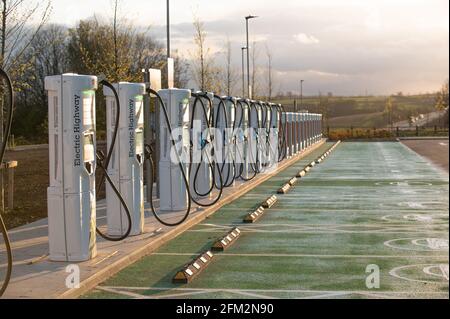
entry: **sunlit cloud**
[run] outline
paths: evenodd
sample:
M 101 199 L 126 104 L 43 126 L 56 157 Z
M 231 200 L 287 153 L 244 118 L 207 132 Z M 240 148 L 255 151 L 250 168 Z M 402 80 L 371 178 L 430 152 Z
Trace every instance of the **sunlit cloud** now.
M 319 39 L 318 39 L 312 35 L 308 35 L 304 33 L 301 33 L 294 35 L 294 39 L 298 42 L 304 44 L 316 44 L 320 42 Z
M 171 1 L 172 48 L 188 59 L 194 47 L 193 11 L 204 22 L 207 35 L 207 45 L 219 64 L 224 62 L 224 55 L 219 53 L 223 51 L 227 40 L 231 42 L 233 64 L 237 70 L 241 70 L 241 47 L 245 45 L 245 16 L 251 13 L 260 17 L 250 22 L 250 43 L 256 42 L 257 58 L 255 65 L 263 70 L 267 64 L 266 47 L 273 53 L 273 68 L 281 91 L 297 91 L 299 79 L 305 79 L 304 94 L 315 94 L 319 91 L 340 94 L 361 94 L 365 92 L 376 94 L 390 94 L 399 91 L 414 93 L 436 90 L 449 76 L 449 0 L 319 0 L 315 1 L 283 0 L 282 5 L 279 0 L 232 0 L 222 1 L 200 0 Z M 165 14 L 165 1 L 122 0 L 123 16 L 142 28 L 151 26 L 150 34 L 164 45 L 166 37 Z M 96 14 L 110 17 L 112 12 L 111 0 L 77 0 L 59 0 L 53 2 L 54 12 L 51 21 L 72 26 L 79 20 Z

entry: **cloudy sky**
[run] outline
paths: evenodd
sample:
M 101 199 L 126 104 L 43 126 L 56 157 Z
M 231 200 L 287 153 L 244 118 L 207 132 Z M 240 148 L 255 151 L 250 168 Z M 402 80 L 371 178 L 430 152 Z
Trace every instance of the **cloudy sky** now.
M 192 47 L 193 28 L 192 23 L 194 13 L 205 22 L 208 45 L 217 55 L 217 59 L 224 60 L 224 42 L 228 37 L 232 44 L 235 68 L 240 72 L 241 50 L 245 40 L 245 27 L 244 16 L 249 14 L 260 15 L 259 19 L 251 20 L 251 41 L 258 41 L 259 63 L 263 67 L 266 63 L 265 47 L 269 48 L 273 55 L 277 86 L 280 90 L 299 92 L 299 79 L 304 79 L 304 93 L 332 92 L 337 95 L 378 94 L 388 94 L 397 92 L 412 93 L 434 91 L 449 77 L 449 0 L 241 0 L 171 0 L 172 46 L 187 58 Z M 121 15 L 132 21 L 138 26 L 151 27 L 150 32 L 161 41 L 165 41 L 165 0 L 122 0 Z M 112 15 L 112 0 L 54 0 L 52 22 L 73 26 L 80 19 L 96 15 L 107 17 Z

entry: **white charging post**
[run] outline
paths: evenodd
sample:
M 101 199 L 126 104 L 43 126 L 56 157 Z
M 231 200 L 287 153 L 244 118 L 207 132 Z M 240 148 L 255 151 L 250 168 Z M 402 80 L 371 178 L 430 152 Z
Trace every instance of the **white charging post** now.
M 45 89 L 48 94 L 49 163 L 49 186 L 47 190 L 48 208 L 48 226 L 50 261 L 67 261 L 76 262 L 88 260 L 96 256 L 96 238 L 95 233 L 96 223 L 95 180 L 96 159 L 95 154 L 96 137 L 95 124 L 95 91 L 97 87 L 97 78 L 93 76 L 72 74 L 61 74 L 63 75 L 49 76 L 45 77 Z
M 277 105 L 273 103 L 269 103 L 269 105 L 271 112 L 271 117 L 269 125 L 270 125 L 270 132 L 272 132 L 272 134 L 269 138 L 271 142 L 270 145 L 271 148 L 269 154 L 270 156 L 274 155 L 274 158 L 269 157 L 270 163 L 276 163 L 278 160 L 278 155 L 279 131 L 280 113 L 276 106 Z
M 163 89 L 158 92 L 166 106 L 170 123 L 174 132 L 170 132 L 162 108 L 159 113 L 160 115 L 159 121 L 160 125 L 160 158 L 159 162 L 160 190 L 160 211 L 179 211 L 187 209 L 188 201 L 188 195 L 182 172 L 177 161 L 176 152 L 180 155 L 181 163 L 187 178 L 189 174 L 187 161 L 189 156 L 190 140 L 190 125 L 189 100 L 191 97 L 191 91 L 184 89 Z M 171 141 L 172 136 L 177 146 L 175 150 Z
M 302 114 L 300 113 L 298 113 L 298 133 L 299 147 L 299 151 L 300 153 L 303 149 L 302 136 Z
M 294 133 L 293 126 L 294 126 L 293 121 L 293 112 L 288 112 L 287 115 L 287 126 L 288 132 L 287 139 L 289 147 L 288 150 L 288 156 L 291 157 L 294 155 L 294 138 L 293 131 Z
M 240 100 L 240 107 L 236 107 L 236 121 L 238 121 L 235 126 L 239 125 L 237 134 L 236 139 L 236 164 L 235 169 L 238 173 L 241 165 L 243 165 L 242 175 L 244 179 L 249 179 L 249 144 L 248 140 L 249 136 L 249 100 Z
M 234 170 L 235 168 L 233 164 L 235 157 L 235 141 L 233 132 L 233 128 L 236 116 L 236 98 L 223 96 L 220 100 L 215 98 L 214 107 L 214 125 L 217 133 L 214 139 L 215 141 L 215 154 L 217 154 L 219 158 L 217 158 L 223 179 L 222 181 L 224 185 L 234 185 Z M 220 174 L 217 167 L 215 167 L 215 173 L 217 177 Z M 216 184 L 220 181 L 216 180 Z
M 207 97 L 199 97 L 200 101 L 198 101 L 195 109 L 195 113 L 193 113 L 193 107 L 195 98 L 190 98 L 190 109 L 189 113 L 194 122 L 194 127 L 191 133 L 194 147 L 193 151 L 194 153 L 193 157 L 192 170 L 190 177 L 190 185 L 191 195 L 197 198 L 205 197 L 200 195 L 209 193 L 212 186 L 212 177 L 210 163 L 209 161 L 212 161 L 211 146 L 211 136 L 212 132 L 208 130 L 208 123 L 211 113 L 211 107 L 210 103 L 214 98 L 214 94 L 210 92 L 206 93 Z M 205 113 L 202 106 L 202 102 L 206 112 L 206 120 L 205 117 Z
M 299 153 L 300 151 L 300 143 L 299 126 L 299 113 L 295 112 L 294 114 L 294 118 L 295 126 L 294 125 L 295 133 L 295 153 Z
M 254 166 L 258 172 L 262 169 L 261 156 L 261 149 L 260 144 L 262 141 L 262 136 L 260 136 L 262 125 L 262 112 L 261 108 L 255 101 L 251 101 L 249 105 L 253 105 L 250 110 L 250 126 L 251 130 L 250 137 L 248 137 L 252 139 L 251 143 L 250 152 L 252 152 L 252 159 Z
M 130 235 L 140 235 L 144 229 L 144 204 L 143 181 L 144 147 L 144 120 L 143 97 L 145 93 L 145 84 L 120 82 L 113 85 L 118 94 L 121 108 L 119 121 L 117 138 L 107 170 L 109 176 L 120 192 L 130 212 L 132 222 Z M 107 214 L 108 236 L 121 236 L 125 234 L 129 226 L 125 210 L 110 184 L 106 182 L 106 200 Z M 113 91 L 104 85 L 103 93 L 106 98 L 107 148 L 110 149 L 115 128 L 117 106 Z
M 225 101 L 228 122 L 228 126 L 226 130 L 225 141 L 225 160 L 226 164 L 223 171 L 223 176 L 229 176 L 228 180 L 224 181 L 224 183 L 229 184 L 232 178 L 233 180 L 230 186 L 234 186 L 235 167 L 236 151 L 236 141 L 234 129 L 236 117 L 236 108 L 237 98 L 233 97 L 222 97 Z
M 304 113 L 300 113 L 300 140 L 301 150 L 304 150 L 305 148 L 305 128 L 304 117 Z

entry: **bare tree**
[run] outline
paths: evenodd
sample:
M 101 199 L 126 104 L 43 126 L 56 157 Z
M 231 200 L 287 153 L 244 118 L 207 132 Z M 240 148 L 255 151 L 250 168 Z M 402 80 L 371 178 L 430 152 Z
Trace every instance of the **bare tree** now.
M 51 10 L 51 1 L 13 0 L 1 0 L 1 6 L 0 49 L 0 66 L 11 73 L 13 78 L 17 74 L 23 70 L 23 64 L 29 61 L 23 61 L 24 54 L 39 31 L 44 25 L 50 16 Z M 35 21 L 35 27 L 30 27 Z
M 194 42 L 196 46 L 195 51 L 191 55 L 192 64 L 191 69 L 193 79 L 202 91 L 210 91 L 219 93 L 221 89 L 219 80 L 220 70 L 214 63 L 214 60 L 211 55 L 211 49 L 206 44 L 206 39 L 207 35 L 204 29 L 204 24 L 198 17 L 194 16 L 194 20 L 193 24 L 194 28 Z
M 267 68 L 267 98 L 269 102 L 272 98 L 272 97 L 274 90 L 274 85 L 273 66 L 273 55 L 266 43 Z
M 27 81 L 23 82 L 16 81 L 24 72 L 30 64 L 24 57 L 26 51 L 36 35 L 48 19 L 51 11 L 51 4 L 50 0 L 46 1 L 18 0 L 1 0 L 0 45 L 0 67 L 9 72 L 13 80 L 16 91 L 20 91 L 27 85 Z M 0 140 L 3 140 L 3 94 L 4 90 L 0 86 Z M 4 212 L 4 196 L 3 173 L 0 173 L 0 209 Z M 28 26 L 33 22 L 36 22 L 35 27 Z
M 257 46 L 257 42 L 254 41 L 252 44 L 251 49 L 252 47 L 251 58 L 252 69 L 251 72 L 251 97 L 254 99 L 259 96 L 259 85 L 258 78 L 260 70 L 259 71 L 259 66 L 257 65 L 257 61 L 259 57 L 259 52 Z
M 238 75 L 235 69 L 232 64 L 232 51 L 231 42 L 229 38 L 227 38 L 225 49 L 226 64 L 225 69 L 225 87 L 226 93 L 228 96 L 232 96 L 236 82 L 237 78 L 238 80 Z

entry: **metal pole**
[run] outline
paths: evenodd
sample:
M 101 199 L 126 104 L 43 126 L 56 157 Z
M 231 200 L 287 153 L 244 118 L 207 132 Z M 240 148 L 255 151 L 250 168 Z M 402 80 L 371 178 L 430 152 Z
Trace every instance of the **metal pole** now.
M 243 47 L 241 48 L 242 56 L 242 96 L 244 99 L 245 95 L 245 68 L 244 55 L 244 51 L 246 48 L 247 47 Z
M 169 58 L 171 57 L 170 40 L 170 4 L 170 0 L 167 0 L 166 5 L 167 19 L 166 17 L 167 23 L 167 58 Z
M 247 57 L 247 84 L 248 92 L 247 96 L 248 98 L 252 98 L 252 96 L 250 94 L 250 73 L 249 54 L 249 37 L 248 22 L 249 18 L 247 16 L 246 18 L 246 39 Z
M 250 15 L 245 17 L 246 21 L 246 39 L 247 59 L 247 68 L 248 94 L 248 98 L 252 99 L 253 98 L 251 90 L 250 79 L 250 56 L 249 52 L 250 48 L 249 43 L 249 33 L 248 20 L 250 19 L 257 18 L 257 16 L 254 16 Z

